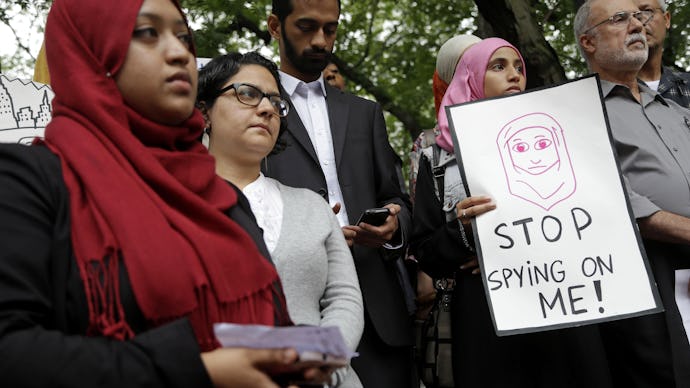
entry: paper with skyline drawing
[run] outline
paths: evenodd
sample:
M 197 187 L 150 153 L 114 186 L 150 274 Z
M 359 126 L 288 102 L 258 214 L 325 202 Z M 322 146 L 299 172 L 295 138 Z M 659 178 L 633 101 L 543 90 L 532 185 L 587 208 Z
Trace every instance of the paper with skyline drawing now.
M 35 137 L 43 138 L 45 127 L 51 119 L 52 109 L 51 102 L 54 96 L 52 89 L 47 85 L 29 80 L 9 77 L 5 74 L 0 74 L 0 143 L 18 143 L 27 145 L 31 143 Z M 196 58 L 199 69 L 209 62 L 212 58 Z
M 13 143 L 30 144 L 35 137 L 43 137 L 45 127 L 50 120 L 52 108 L 50 103 L 54 94 L 49 86 L 31 81 L 12 78 L 8 78 L 5 74 L 0 74 L 0 142 L 7 143 Z

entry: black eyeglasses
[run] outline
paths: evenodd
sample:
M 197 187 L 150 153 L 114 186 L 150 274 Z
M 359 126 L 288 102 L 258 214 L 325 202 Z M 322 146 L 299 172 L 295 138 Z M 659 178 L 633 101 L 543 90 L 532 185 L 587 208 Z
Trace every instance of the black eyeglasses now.
M 653 18 L 655 11 L 653 10 L 642 10 L 633 12 L 625 11 L 616 12 L 615 14 L 608 18 L 598 23 L 584 31 L 583 34 L 586 34 L 593 29 L 603 24 L 608 23 L 615 27 L 620 27 L 627 26 L 632 16 L 644 25 L 645 25 Z
M 256 87 L 252 85 L 244 83 L 234 83 L 223 88 L 218 91 L 219 96 L 231 89 L 235 89 L 235 95 L 238 101 L 246 105 L 256 107 L 259 105 L 264 97 L 268 99 L 268 100 L 275 110 L 276 114 L 280 117 L 286 117 L 289 111 L 289 104 L 278 94 L 271 94 L 265 93 Z

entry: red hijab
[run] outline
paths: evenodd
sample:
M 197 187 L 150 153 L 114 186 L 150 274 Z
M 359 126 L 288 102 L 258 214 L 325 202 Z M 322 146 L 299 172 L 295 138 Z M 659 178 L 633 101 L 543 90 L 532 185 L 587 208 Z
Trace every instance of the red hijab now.
M 271 263 L 261 255 L 250 236 L 224 213 L 237 203 L 237 193 L 215 174 L 214 161 L 198 140 L 203 130 L 203 118 L 196 108 L 191 117 L 178 126 L 162 125 L 143 117 L 125 104 L 113 78 L 124 62 L 142 0 L 55 0 L 46 25 L 46 47 L 52 86 L 55 94 L 52 120 L 46 128 L 45 144 L 60 157 L 64 180 L 70 195 L 71 236 L 74 253 L 85 288 L 89 311 L 89 334 L 106 336 L 121 340 L 131 338 L 134 334 L 128 324 L 119 297 L 118 265 L 124 264 L 139 307 L 150 324 L 155 326 L 183 317 L 189 317 L 201 348 L 205 351 L 218 347 L 211 326 L 216 322 L 257 323 L 271 325 L 288 320 L 277 274 Z
M 434 97 L 435 111 L 437 115 L 439 111 L 441 104 L 442 99 L 448 87 L 448 83 L 441 79 L 437 70 L 435 70 L 432 79 L 432 89 Z

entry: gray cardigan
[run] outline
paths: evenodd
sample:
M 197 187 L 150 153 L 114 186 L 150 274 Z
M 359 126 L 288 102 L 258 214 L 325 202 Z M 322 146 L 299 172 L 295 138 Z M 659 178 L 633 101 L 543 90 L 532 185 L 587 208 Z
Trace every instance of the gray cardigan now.
M 266 178 L 277 183 L 283 202 L 283 220 L 277 244 L 271 255 L 275 262 L 284 290 L 290 315 L 295 324 L 304 324 L 324 326 L 338 326 L 349 348 L 355 350 L 358 346 L 364 325 L 362 296 L 352 256 L 337 220 L 328 203 L 317 194 L 307 189 L 288 187 L 270 178 Z M 361 388 L 362 385 L 353 369 L 349 367 L 346 374 L 344 370 L 338 372 L 338 379 L 343 382 L 338 387 Z

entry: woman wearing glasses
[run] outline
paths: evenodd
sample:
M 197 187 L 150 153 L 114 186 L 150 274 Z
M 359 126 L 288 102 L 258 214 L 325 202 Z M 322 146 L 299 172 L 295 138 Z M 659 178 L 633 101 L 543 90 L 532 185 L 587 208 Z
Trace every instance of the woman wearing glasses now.
M 327 202 L 317 194 L 309 190 L 289 187 L 263 175 L 260 170 L 262 160 L 272 152 L 278 152 L 283 145 L 277 142 L 286 125 L 283 118 L 288 114 L 289 104 L 280 97 L 279 88 L 280 83 L 276 65 L 258 54 L 252 52 L 245 54 L 233 53 L 213 59 L 200 72 L 198 104 L 204 114 L 210 153 L 215 156 L 217 174 L 238 187 L 247 197 L 258 222 L 264 233 L 263 237 L 274 261 L 283 285 L 290 316 L 296 324 L 339 327 L 349 347 L 353 350 L 357 348 L 363 329 L 363 303 L 352 257 L 336 218 Z M 355 373 L 349 368 L 334 374 L 335 384 L 341 387 L 362 387 Z
M 197 140 L 203 129 L 203 116 L 195 108 L 197 77 L 193 40 L 178 2 L 169 0 L 55 0 L 46 22 L 46 52 L 54 92 L 53 116 L 45 131 L 45 141 L 31 146 L 0 144 L 0 387 L 168 387 L 249 387 L 278 388 L 268 375 L 288 368 L 298 358 L 295 350 L 269 349 L 221 348 L 213 333 L 213 323 L 226 322 L 274 325 L 289 324 L 279 280 L 249 210 L 236 191 L 215 174 L 213 159 Z M 320 371 L 312 367 L 304 378 L 322 380 Z

